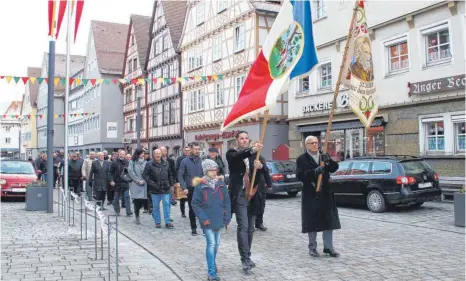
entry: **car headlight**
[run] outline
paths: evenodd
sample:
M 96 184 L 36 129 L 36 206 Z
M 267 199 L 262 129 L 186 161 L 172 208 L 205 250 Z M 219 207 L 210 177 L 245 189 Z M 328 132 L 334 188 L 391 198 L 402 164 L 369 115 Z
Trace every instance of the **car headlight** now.
M 0 179 L 0 184 L 2 185 L 6 184 L 6 180 L 4 179 Z

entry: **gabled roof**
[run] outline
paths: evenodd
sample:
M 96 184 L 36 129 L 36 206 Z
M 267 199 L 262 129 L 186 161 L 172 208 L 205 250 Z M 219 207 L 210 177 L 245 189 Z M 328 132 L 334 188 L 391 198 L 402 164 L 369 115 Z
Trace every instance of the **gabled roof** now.
M 134 36 L 136 41 L 139 60 L 140 65 L 141 69 L 145 69 L 144 68 L 146 57 L 146 55 L 149 44 L 150 33 L 151 17 L 147 16 L 135 15 L 131 15 L 131 21 L 134 31 Z M 131 32 L 130 30 L 128 35 L 129 37 Z
M 96 21 L 91 21 L 91 28 L 93 36 L 98 66 L 100 73 L 121 75 L 123 62 L 124 61 L 126 41 L 127 37 L 128 25 L 115 23 Z
M 55 54 L 55 77 L 66 77 L 66 54 Z M 85 56 L 74 55 L 70 55 L 70 77 L 76 72 L 83 68 L 86 60 Z M 46 79 L 48 71 L 48 53 L 44 53 L 44 62 L 45 68 L 40 71 L 44 71 L 45 75 L 41 75 Z M 55 91 L 62 91 L 66 90 L 64 85 L 60 83 L 55 87 Z
M 187 1 L 159 1 L 162 5 L 163 11 L 164 16 L 169 30 L 172 43 L 177 51 L 178 46 L 183 30 L 184 21 L 186 16 L 187 8 Z M 155 9 L 154 14 L 155 16 Z
M 22 107 L 22 101 L 12 101 L 10 105 L 8 107 L 4 114 L 5 115 L 16 114 L 14 115 L 20 114 Z
M 29 93 L 31 106 L 34 107 L 37 105 L 37 99 L 39 87 L 38 83 L 31 83 L 29 80 Z M 28 67 L 27 71 L 28 77 L 40 77 L 41 75 L 41 68 L 37 67 Z

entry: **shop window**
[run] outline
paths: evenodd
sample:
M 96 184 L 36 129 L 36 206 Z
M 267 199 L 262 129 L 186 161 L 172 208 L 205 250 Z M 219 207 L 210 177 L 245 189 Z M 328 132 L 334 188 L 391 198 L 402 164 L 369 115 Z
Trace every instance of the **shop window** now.
M 456 153 L 465 153 L 466 148 L 465 137 L 466 139 L 465 128 L 465 122 L 456 122 L 458 123 L 454 123 L 455 141 L 455 147 Z
M 357 161 L 359 162 L 353 162 L 353 163 L 350 174 L 353 175 L 364 175 L 369 173 L 370 162 L 361 162 Z
M 368 130 L 367 143 L 367 148 L 366 150 L 369 155 L 375 155 L 380 156 L 385 154 L 385 142 L 384 127 L 380 126 L 382 127 L 373 127 Z
M 344 160 L 345 158 L 345 141 L 344 139 L 345 135 L 343 130 L 339 130 L 341 131 L 331 131 L 327 148 L 327 151 L 330 155 L 333 160 L 339 162 Z M 321 143 L 320 147 L 324 147 L 325 137 L 325 131 L 322 131 L 320 137 Z
M 345 135 L 346 144 L 345 159 L 350 158 L 362 156 L 364 151 L 363 140 L 364 129 L 360 128 L 362 129 L 358 129 L 346 130 Z
M 430 151 L 444 151 L 445 149 L 444 123 L 443 121 L 439 121 L 435 122 L 431 122 L 425 123 L 427 136 L 427 150 Z

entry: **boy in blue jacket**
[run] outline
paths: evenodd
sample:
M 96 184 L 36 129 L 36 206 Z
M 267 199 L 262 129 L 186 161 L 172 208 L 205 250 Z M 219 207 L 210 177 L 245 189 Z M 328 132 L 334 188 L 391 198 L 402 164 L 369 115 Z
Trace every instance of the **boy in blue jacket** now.
M 193 185 L 195 188 L 192 201 L 193 210 L 200 223 L 201 227 L 205 234 L 207 244 L 206 249 L 206 257 L 208 269 L 208 281 L 217 281 L 221 279 L 217 276 L 216 257 L 220 242 L 220 231 L 224 226 L 227 230 L 231 219 L 231 204 L 227 188 L 222 177 L 217 177 L 217 171 L 218 167 L 216 162 L 207 158 L 202 163 L 204 177 L 201 178 L 197 177 L 193 179 Z

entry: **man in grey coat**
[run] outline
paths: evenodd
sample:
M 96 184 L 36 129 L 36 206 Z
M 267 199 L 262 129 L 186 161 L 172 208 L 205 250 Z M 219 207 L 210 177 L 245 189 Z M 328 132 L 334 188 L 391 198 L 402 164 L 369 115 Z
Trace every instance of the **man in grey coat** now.
M 133 200 L 135 213 L 135 220 L 136 224 L 140 224 L 140 217 L 139 219 L 140 210 L 144 205 L 147 199 L 147 184 L 142 176 L 146 165 L 145 155 L 143 150 L 138 148 L 134 153 L 132 159 L 129 163 L 128 168 L 128 175 L 133 180 L 129 183 L 130 195 Z
M 88 177 L 89 185 L 93 187 L 95 198 L 98 205 L 102 207 L 102 210 L 106 210 L 103 204 L 105 200 L 107 189 L 109 182 L 108 176 L 108 172 L 110 168 L 110 162 L 104 160 L 104 155 L 102 152 L 98 152 L 97 155 L 98 159 L 92 162 L 92 165 Z

